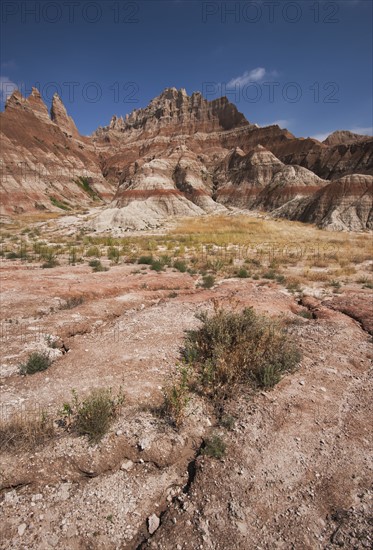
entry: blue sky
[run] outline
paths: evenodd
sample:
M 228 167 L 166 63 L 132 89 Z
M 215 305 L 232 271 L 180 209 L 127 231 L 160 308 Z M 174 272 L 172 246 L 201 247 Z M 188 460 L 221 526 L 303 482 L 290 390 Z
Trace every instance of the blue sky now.
M 2 2 L 1 23 L 1 110 L 6 96 L 15 84 L 26 94 L 36 85 L 48 105 L 54 92 L 58 91 L 81 133 L 89 134 L 99 126 L 108 124 L 113 114 L 122 115 L 144 106 L 167 86 L 184 87 L 188 93 L 199 90 L 209 99 L 225 94 L 245 115 L 249 121 L 264 125 L 276 122 L 299 136 L 316 136 L 322 138 L 335 129 L 349 129 L 364 133 L 372 132 L 372 4 L 371 0 L 300 1 L 273 0 L 206 2 L 200 0 L 136 1 L 109 0 L 103 1 L 10 0 Z

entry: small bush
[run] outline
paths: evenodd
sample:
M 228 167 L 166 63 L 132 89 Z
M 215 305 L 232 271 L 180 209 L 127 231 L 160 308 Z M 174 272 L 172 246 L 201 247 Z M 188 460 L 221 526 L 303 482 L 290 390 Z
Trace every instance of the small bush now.
M 279 275 L 276 275 L 276 281 L 280 284 L 284 284 L 286 280 L 285 276 L 281 274 L 277 274 Z
M 97 259 L 93 260 L 92 259 L 89 263 L 89 266 L 92 267 L 92 271 L 95 272 L 101 272 L 108 271 L 108 268 L 102 265 L 101 261 Z
M 152 265 L 154 260 L 153 257 L 154 256 L 141 256 L 138 260 L 137 264 Z
M 185 366 L 179 372 L 175 381 L 164 389 L 163 394 L 164 400 L 162 410 L 163 415 L 177 427 L 181 425 L 185 415 L 185 411 L 189 401 L 189 374 L 188 370 Z
M 202 391 L 215 398 L 230 391 L 238 384 L 251 384 L 262 387 L 270 387 L 278 381 L 282 373 L 293 369 L 300 359 L 300 354 L 294 343 L 290 339 L 284 327 L 277 322 L 255 313 L 252 308 L 247 308 L 240 312 L 234 312 L 217 309 L 210 318 L 205 312 L 197 315 L 203 325 L 198 329 L 187 331 L 184 348 L 182 352 L 184 359 L 191 364 L 196 372 Z
M 202 450 L 202 454 L 213 458 L 220 459 L 225 455 L 226 445 L 222 438 L 218 435 L 214 435 L 209 438 L 205 440 L 203 449 Z
M 270 279 L 271 280 L 276 279 L 276 273 L 275 271 L 270 269 L 262 274 L 262 278 L 266 279 Z
M 46 370 L 51 364 L 51 360 L 48 353 L 33 352 L 30 355 L 26 363 L 20 365 L 19 369 L 20 373 L 24 375 L 29 374 L 34 374 L 34 373 Z
M 86 256 L 89 257 L 96 257 L 96 258 L 100 257 L 101 253 L 100 254 L 100 250 L 97 246 L 93 246 L 87 249 Z
M 4 452 L 9 451 L 32 450 L 37 446 L 45 442 L 54 435 L 54 428 L 53 423 L 45 411 L 28 410 L 16 415 L 9 420 L 0 420 L 0 450 Z
M 183 273 L 186 272 L 187 268 L 187 266 L 185 262 L 181 260 L 175 260 L 173 264 L 173 267 L 179 271 Z
M 79 435 L 87 435 L 90 442 L 95 443 L 101 440 L 108 430 L 110 425 L 117 415 L 124 399 L 121 390 L 115 398 L 112 394 L 111 389 L 100 388 L 92 390 L 90 394 L 80 403 L 77 393 L 73 390 L 73 403 L 64 403 L 61 415 L 70 419 L 74 428 Z
M 46 254 L 46 262 L 43 263 L 42 266 L 43 269 L 48 268 L 53 268 L 59 265 L 59 263 L 56 258 L 55 254 L 51 251 L 47 251 Z
M 157 272 L 161 272 L 162 271 L 164 266 L 162 262 L 157 260 L 154 260 L 151 266 L 151 269 Z
M 213 287 L 215 283 L 215 277 L 212 275 L 204 275 L 202 279 L 202 281 L 201 286 L 206 289 L 209 289 Z
M 244 268 L 240 268 L 237 273 L 237 277 L 240 278 L 248 278 L 249 276 L 249 275 L 248 271 Z
M 120 252 L 118 248 L 114 247 L 109 247 L 107 254 L 108 259 L 112 261 L 113 263 L 118 264 L 120 256 Z
M 21 257 L 18 252 L 12 251 L 10 252 L 8 252 L 5 257 L 7 258 L 5 259 L 10 259 L 12 260 L 17 259 Z

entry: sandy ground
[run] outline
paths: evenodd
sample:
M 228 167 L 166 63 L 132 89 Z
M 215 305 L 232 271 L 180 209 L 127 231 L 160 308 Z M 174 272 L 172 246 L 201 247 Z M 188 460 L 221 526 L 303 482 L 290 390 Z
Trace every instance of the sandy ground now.
M 83 439 L 61 430 L 56 438 L 31 453 L 3 453 L 1 469 L 1 549 L 133 549 L 142 548 L 177 549 L 289 549 L 370 548 L 373 540 L 372 497 L 372 391 L 371 368 L 373 352 L 369 330 L 371 291 L 343 294 L 322 303 L 312 297 L 299 304 L 297 297 L 275 283 L 235 279 L 222 280 L 211 291 L 196 287 L 197 278 L 171 270 L 158 274 L 148 269 L 136 274 L 132 265 L 118 265 L 103 273 L 93 273 L 89 266 L 59 267 L 50 270 L 5 260 L 1 265 L 1 327 L 2 331 L 1 386 L 3 419 L 21 411 L 48 409 L 53 416 L 75 389 L 82 397 L 93 387 L 122 387 L 126 401 L 118 419 L 99 445 L 91 446 Z M 192 400 L 185 424 L 177 431 L 153 411 L 162 402 L 162 388 L 176 368 L 185 329 L 199 325 L 195 315 L 199 310 L 212 309 L 214 300 L 227 307 L 249 305 L 268 315 L 286 317 L 304 356 L 297 372 L 285 376 L 274 390 L 254 395 L 242 392 L 226 404 L 226 412 L 237 419 L 232 430 L 219 427 L 208 405 L 197 397 Z M 46 349 L 55 338 L 58 346 L 50 351 L 56 358 L 49 370 L 26 377 L 18 375 L 18 365 L 33 350 Z M 218 460 L 199 455 L 202 439 L 216 429 L 228 444 L 224 459 Z M 160 520 L 160 527 L 150 536 L 146 520 L 154 513 Z M 83 303 L 72 309 L 63 309 L 67 297 L 83 296 Z M 307 307 L 315 318 L 305 320 L 296 313 Z

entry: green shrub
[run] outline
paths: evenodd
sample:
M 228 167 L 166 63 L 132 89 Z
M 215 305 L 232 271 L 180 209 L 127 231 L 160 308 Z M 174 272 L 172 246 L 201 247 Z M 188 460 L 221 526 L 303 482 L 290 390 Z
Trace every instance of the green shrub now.
M 12 252 L 8 252 L 5 257 L 7 258 L 5 259 L 10 259 L 12 260 L 20 258 L 20 257 L 19 253 L 18 253 L 14 251 L 10 251 Z
M 286 281 L 286 279 L 284 275 L 280 274 L 279 274 L 277 275 L 276 276 L 276 281 L 280 284 L 284 284 Z
M 201 286 L 206 289 L 209 289 L 213 287 L 215 283 L 215 277 L 212 275 L 208 274 L 203 276 Z
M 276 273 L 275 271 L 270 269 L 262 274 L 262 278 L 269 279 L 271 280 L 276 279 Z
M 164 266 L 161 261 L 155 260 L 152 262 L 151 269 L 157 272 L 161 272 L 162 271 Z
M 108 430 L 112 421 L 116 416 L 119 409 L 123 402 L 123 397 L 120 393 L 115 399 L 110 389 L 105 389 L 101 388 L 92 390 L 86 399 L 79 403 L 77 398 L 75 402 L 76 412 L 75 427 L 79 435 L 87 435 L 90 442 L 98 442 L 105 434 Z
M 218 459 L 221 459 L 225 454 L 226 448 L 226 444 L 220 436 L 215 434 L 209 438 L 204 441 L 204 446 L 201 451 L 203 455 Z
M 92 182 L 92 178 L 80 176 L 75 181 L 76 184 L 87 194 L 93 199 L 95 200 L 99 197 L 98 196 L 96 192 L 91 186 Z
M 26 363 L 21 364 L 19 368 L 21 374 L 34 374 L 34 373 L 46 370 L 51 364 L 51 360 L 48 353 L 33 352 L 30 355 Z
M 92 259 L 89 263 L 89 266 L 92 267 L 92 271 L 95 272 L 101 272 L 108 271 L 108 268 L 102 265 L 101 261 L 97 259 L 93 260 Z
M 154 256 L 141 256 L 138 260 L 137 264 L 152 265 L 154 260 L 153 257 Z
M 107 254 L 108 259 L 112 261 L 113 263 L 118 264 L 120 256 L 120 252 L 118 248 L 114 247 L 109 247 Z
M 248 278 L 249 276 L 249 275 L 248 271 L 244 268 L 240 268 L 237 273 L 237 277 L 240 278 Z
M 199 329 L 187 331 L 184 348 L 182 352 L 185 361 L 192 364 L 197 376 L 200 388 L 209 395 L 215 398 L 230 391 L 238 384 L 249 384 L 262 387 L 269 387 L 277 382 L 282 373 L 293 369 L 300 360 L 300 353 L 281 324 L 266 317 L 255 313 L 252 308 L 247 308 L 240 312 L 230 312 L 218 308 L 210 318 L 205 312 L 196 316 L 203 323 Z
M 71 210 L 71 208 L 68 203 L 64 201 L 60 201 L 60 200 L 52 196 L 51 195 L 50 200 L 51 202 L 54 206 L 66 211 Z
M 179 271 L 183 273 L 186 272 L 187 268 L 187 266 L 185 262 L 181 260 L 175 260 L 173 264 L 173 267 Z
M 43 263 L 41 267 L 44 269 L 47 268 L 53 268 L 59 265 L 59 263 L 56 258 L 56 256 L 54 252 L 50 250 L 48 250 L 43 253 L 43 255 L 46 260 L 47 261 Z
M 185 411 L 190 399 L 189 394 L 189 373 L 187 368 L 183 367 L 178 373 L 175 381 L 170 385 L 165 387 L 163 391 L 163 398 L 164 398 L 162 410 L 163 415 L 177 427 L 181 425 L 185 415 Z

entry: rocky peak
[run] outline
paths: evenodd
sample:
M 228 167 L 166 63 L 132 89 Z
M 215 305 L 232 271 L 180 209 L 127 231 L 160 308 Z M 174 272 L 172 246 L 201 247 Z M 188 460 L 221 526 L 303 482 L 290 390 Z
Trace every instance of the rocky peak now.
M 72 118 L 68 115 L 65 107 L 61 99 L 57 93 L 55 93 L 52 100 L 52 104 L 50 113 L 52 122 L 58 125 L 63 132 L 69 137 L 79 137 L 79 133 Z
M 9 96 L 8 97 L 6 101 L 5 108 L 6 109 L 20 108 L 25 101 L 25 99 L 22 95 L 20 91 L 17 89 Z
M 236 106 L 229 102 L 227 98 L 223 97 L 210 101 L 206 100 L 200 92 L 195 92 L 189 97 L 185 89 L 167 88 L 151 101 L 148 106 L 142 109 L 136 109 L 124 118 L 115 116 L 111 120 L 110 124 L 103 131 L 115 131 L 124 133 L 136 130 L 150 134 L 156 134 L 170 135 L 177 131 L 185 133 L 190 135 L 199 132 L 209 133 L 215 131 L 227 130 L 239 126 L 250 125 L 242 113 L 237 110 Z
M 362 141 L 366 140 L 371 139 L 370 136 L 363 135 L 357 134 L 347 130 L 338 130 L 329 135 L 322 143 L 327 145 L 332 146 L 351 143 L 358 141 Z
M 31 93 L 28 98 L 24 98 L 19 90 L 15 90 L 12 95 L 8 98 L 5 106 L 6 110 L 21 109 L 24 111 L 34 114 L 37 117 L 45 122 L 51 123 L 49 116 L 48 110 L 40 94 L 39 90 L 33 87 Z

